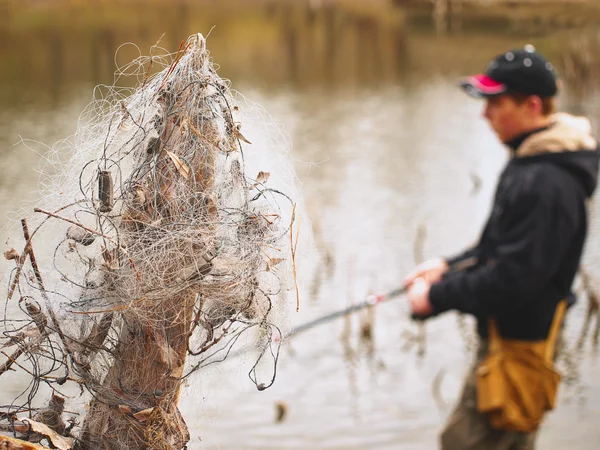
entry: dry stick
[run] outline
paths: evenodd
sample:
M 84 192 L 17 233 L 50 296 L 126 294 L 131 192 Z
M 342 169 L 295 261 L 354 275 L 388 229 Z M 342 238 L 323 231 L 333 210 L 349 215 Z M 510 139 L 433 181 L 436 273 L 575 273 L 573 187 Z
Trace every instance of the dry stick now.
M 413 244 L 413 254 L 414 260 L 416 264 L 421 264 L 424 260 L 424 245 L 426 240 L 427 234 L 427 230 L 425 225 L 421 224 L 418 228 L 414 243 Z
M 597 347 L 600 335 L 600 308 L 596 308 L 596 313 L 595 328 L 593 336 L 593 345 L 595 349 Z
M 168 78 L 174 70 L 177 65 L 181 59 L 190 47 L 193 44 L 191 43 L 184 47 L 184 41 L 181 41 L 180 46 L 176 55 L 167 72 L 164 77 L 162 85 L 159 87 L 159 91 L 163 89 L 166 83 Z
M 0 355 L 1 354 L 7 358 L 9 363 L 10 361 L 10 365 L 14 364 L 32 377 L 36 379 L 36 375 L 26 368 L 17 362 L 17 360 L 13 358 L 13 356 L 0 351 Z
M 0 376 L 9 370 L 11 367 L 22 354 L 32 350 L 38 346 L 49 336 L 50 332 L 46 327 L 47 323 L 45 317 L 35 305 L 26 303 L 26 309 L 36 325 L 40 333 L 39 337 L 28 344 L 25 344 L 10 355 L 5 355 L 8 359 L 4 364 L 0 365 Z M 18 263 L 21 271 L 25 260 L 28 255 L 36 273 L 39 274 L 33 253 L 31 242 L 31 237 L 27 225 L 26 220 L 22 218 L 22 225 L 26 243 L 25 250 Z M 20 270 L 14 280 L 17 282 Z M 14 290 L 13 288 L 11 295 Z
M 21 255 L 17 261 L 17 271 L 12 283 L 10 289 L 8 296 L 9 301 L 13 295 L 20 278 L 20 276 L 31 246 L 31 239 L 27 239 L 24 249 Z
M 8 301 L 12 298 L 15 289 L 19 281 L 21 272 L 27 256 L 31 241 L 31 236 L 30 239 L 26 241 L 25 247 L 17 263 L 17 272 L 11 286 L 8 297 Z M 78 202 L 63 206 L 57 212 L 68 208 L 78 203 Z M 51 213 L 45 213 L 52 217 L 54 215 Z M 41 225 L 32 233 L 35 234 Z M 39 210 L 38 212 L 44 212 Z M 43 224 L 45 221 L 41 223 Z
M 72 220 L 58 215 L 51 212 L 46 211 L 39 208 L 34 208 L 34 212 L 44 214 L 54 218 L 59 219 L 77 226 L 93 234 L 97 235 L 106 239 L 110 241 L 116 245 L 118 245 L 113 239 L 100 232 L 84 226 L 82 224 Z
M 586 317 L 578 340 L 575 347 L 579 350 L 583 348 L 591 323 L 592 316 L 596 313 L 596 326 L 598 322 L 599 301 L 597 295 L 594 291 L 590 275 L 584 270 L 580 271 L 583 286 L 589 301 Z M 597 327 L 594 336 L 594 342 L 597 338 Z
M 112 325 L 114 317 L 114 312 L 110 312 L 104 315 L 103 315 L 99 322 L 94 324 L 90 333 L 83 344 L 84 348 L 96 352 L 100 349 L 107 337 Z
M 148 68 L 147 68 L 145 77 L 142 84 L 143 88 L 146 84 L 151 75 L 150 70 L 151 72 L 152 65 L 153 67 L 154 58 L 152 54 L 153 49 L 158 46 L 158 45 L 166 33 L 163 33 L 159 39 L 157 41 L 154 46 L 150 47 L 150 62 Z
M 62 342 L 67 353 L 71 354 L 70 349 L 63 332 L 52 308 L 46 291 L 43 282 L 31 243 L 31 239 L 26 219 L 21 220 L 24 236 L 26 241 L 30 242 L 28 251 L 30 263 L 31 263 L 42 297 L 46 301 L 48 313 L 57 332 Z
M 300 226 L 300 222 L 299 221 L 298 226 L 298 227 L 296 231 L 296 239 L 295 241 L 293 254 L 294 256 L 294 279 L 296 291 L 297 303 L 297 311 L 299 311 L 300 303 L 299 295 L 299 291 L 297 277 L 297 270 L 296 259 L 297 247 L 299 239 Z
M 591 322 L 592 315 L 595 315 L 595 328 L 592 340 L 593 345 L 596 346 L 598 343 L 598 339 L 600 331 L 600 301 L 597 292 L 593 289 L 590 276 L 587 272 L 585 274 L 588 281 L 588 287 L 587 291 L 589 300 L 587 321 L 588 320 Z
M 131 308 L 133 304 L 136 306 L 147 299 L 146 295 L 141 297 L 133 300 L 128 303 L 129 304 L 123 305 L 118 305 L 112 308 L 105 310 L 96 310 L 80 311 L 68 310 L 69 314 L 84 315 L 92 315 L 119 312 Z
M 427 234 L 427 230 L 425 225 L 421 224 L 418 228 L 413 247 L 415 263 L 420 265 L 424 260 L 424 246 Z M 426 335 L 425 322 L 421 321 L 417 324 L 418 332 L 416 339 L 416 343 L 418 347 L 417 354 L 421 357 L 425 355 L 426 349 Z
M 290 246 L 293 269 L 293 273 L 296 293 L 296 311 L 298 312 L 300 307 L 299 290 L 297 279 L 296 260 L 295 262 L 296 249 L 298 241 L 300 226 L 299 222 L 298 227 L 296 234 L 296 241 L 295 246 L 293 240 L 293 225 L 295 218 L 296 204 L 294 204 L 290 226 Z
M 439 410 L 445 410 L 446 406 L 447 406 L 441 394 L 441 384 L 443 379 L 445 375 L 445 369 L 443 368 L 438 371 L 438 372 L 434 378 L 431 388 L 432 388 L 432 395 L 437 405 Z
M 0 366 L 0 376 L 6 372 L 11 369 L 12 365 L 15 364 L 17 359 L 24 353 L 38 346 L 43 340 L 47 336 L 39 336 L 37 339 L 29 344 L 22 347 L 18 349 L 9 356 L 3 353 L 8 358 L 6 362 Z
M 43 342 L 50 333 L 46 326 L 45 318 L 39 309 L 34 304 L 26 304 L 26 307 L 30 316 L 31 316 L 41 334 L 36 339 L 31 341 L 29 344 L 25 344 L 10 355 L 10 356 L 3 353 L 8 359 L 4 364 L 0 365 L 0 376 L 4 373 L 8 371 L 11 367 L 22 354 L 35 348 Z

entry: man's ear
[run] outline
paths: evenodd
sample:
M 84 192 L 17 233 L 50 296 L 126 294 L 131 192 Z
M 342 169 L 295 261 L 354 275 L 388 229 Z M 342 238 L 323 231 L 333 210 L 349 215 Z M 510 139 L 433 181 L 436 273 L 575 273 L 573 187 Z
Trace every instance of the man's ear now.
M 542 99 L 538 96 L 532 95 L 534 96 L 529 96 L 526 100 L 527 108 L 529 113 L 533 115 L 541 115 L 543 111 L 543 104 Z

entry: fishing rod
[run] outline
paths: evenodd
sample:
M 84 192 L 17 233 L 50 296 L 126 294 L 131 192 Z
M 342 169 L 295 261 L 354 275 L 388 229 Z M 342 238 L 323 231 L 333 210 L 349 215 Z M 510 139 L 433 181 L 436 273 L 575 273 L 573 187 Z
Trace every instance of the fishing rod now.
M 406 293 L 408 288 L 405 286 L 391 290 L 385 294 L 369 295 L 366 300 L 341 310 L 330 313 L 299 326 L 293 329 L 284 335 L 281 339 L 284 341 L 301 333 L 327 322 L 353 313 L 374 305 L 386 302 L 394 298 L 402 295 Z
M 382 303 L 404 294 L 408 291 L 408 286 L 403 286 L 392 290 L 384 294 L 373 295 L 369 295 L 365 301 L 336 312 L 331 313 L 299 326 L 282 336 L 281 340 L 284 341 L 300 333 L 313 328 L 321 324 L 353 313 L 368 307 Z M 472 256 L 451 265 L 448 269 L 448 273 L 454 273 L 470 269 L 478 263 L 478 258 Z M 413 320 L 423 320 L 423 317 L 412 315 Z
M 402 286 L 383 294 L 369 295 L 364 301 L 341 310 L 330 313 L 315 319 L 299 326 L 286 333 L 273 338 L 271 342 L 276 343 L 284 342 L 291 338 L 296 336 L 301 333 L 316 327 L 322 324 L 353 313 L 374 305 L 380 304 L 407 293 L 409 286 Z M 450 266 L 447 272 L 451 273 L 466 270 L 476 265 L 477 261 L 477 257 L 469 257 Z M 248 345 L 230 353 L 231 346 L 227 352 L 227 356 L 231 357 L 235 357 L 245 353 L 252 348 L 257 348 L 253 345 Z M 422 320 L 426 317 L 412 315 L 413 320 Z
M 406 285 L 392 290 L 384 294 L 370 295 L 363 301 L 342 310 L 336 311 L 308 322 L 293 329 L 284 335 L 280 334 L 272 339 L 272 343 L 280 344 L 297 335 L 305 331 L 309 330 L 322 324 L 353 313 L 374 305 L 386 302 L 407 292 L 408 288 Z M 234 358 L 243 354 L 252 348 L 256 348 L 254 344 L 250 344 L 231 352 L 228 349 L 226 357 L 230 358 Z M 220 352 L 221 350 L 216 351 Z

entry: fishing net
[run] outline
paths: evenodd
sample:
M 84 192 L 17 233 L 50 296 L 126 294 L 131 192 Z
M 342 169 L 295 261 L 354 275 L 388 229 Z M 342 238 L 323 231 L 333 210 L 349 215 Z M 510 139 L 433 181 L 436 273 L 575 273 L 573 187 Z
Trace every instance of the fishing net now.
M 287 143 L 278 128 L 266 128 L 259 108 L 232 93 L 229 84 L 217 75 L 202 35 L 193 35 L 174 55 L 153 46 L 150 56 L 137 58 L 117 71 L 118 78 L 135 78 L 138 87 L 97 87 L 94 100 L 82 114 L 74 138 L 59 143 L 48 157 L 49 166 L 65 168 L 44 182 L 44 205 L 20 224 L 26 244 L 22 252 L 12 249 L 4 255 L 17 264 L 9 279 L 7 305 L 18 304 L 21 311 L 3 320 L 2 337 L 8 359 L 0 368 L 0 376 L 16 373 L 32 381 L 13 403 L 0 408 L 0 427 L 22 439 L 51 441 L 57 448 L 100 449 L 183 449 L 190 437 L 177 405 L 181 385 L 194 372 L 226 358 L 241 335 L 252 329 L 257 357 L 249 376 L 260 390 L 270 386 L 275 379 L 280 317 L 289 292 L 294 296 L 295 250 L 298 237 L 294 177 L 285 154 Z M 250 143 L 241 132 L 244 115 L 263 128 L 249 158 L 242 150 Z M 65 399 L 68 395 L 73 406 L 90 401 L 82 417 L 65 422 Z M 256 366 L 269 357 L 271 372 L 265 380 L 257 379 Z M 40 398 L 47 390 L 40 387 L 51 387 L 51 402 L 41 409 Z M 41 423 L 49 426 L 53 433 L 40 431 Z M 273 172 L 258 169 L 259 164 L 268 165 Z M 59 445 L 61 436 L 75 438 Z

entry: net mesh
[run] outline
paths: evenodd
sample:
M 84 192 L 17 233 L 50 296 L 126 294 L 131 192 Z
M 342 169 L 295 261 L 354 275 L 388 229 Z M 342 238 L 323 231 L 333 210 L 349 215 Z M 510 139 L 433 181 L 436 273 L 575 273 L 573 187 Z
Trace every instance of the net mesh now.
M 60 424 L 49 424 L 59 434 L 74 437 L 76 448 L 129 449 L 133 448 L 182 449 L 190 437 L 177 405 L 181 384 L 195 371 L 226 358 L 237 340 L 249 329 L 256 330 L 258 353 L 249 377 L 263 390 L 274 382 L 275 370 L 267 380 L 257 380 L 255 369 L 265 356 L 277 363 L 280 311 L 273 306 L 284 301 L 293 284 L 297 213 L 293 173 L 285 155 L 287 143 L 278 127 L 267 128 L 260 108 L 233 94 L 228 83 L 218 76 L 201 35 L 193 35 L 173 55 L 153 46 L 150 56 L 141 56 L 118 70 L 115 86 L 96 88 L 94 101 L 82 112 L 74 138 L 58 143 L 47 158 L 48 166 L 64 168 L 45 180 L 43 208 L 20 223 L 27 242 L 23 252 L 9 251 L 6 257 L 17 262 L 9 281 L 8 302 L 18 301 L 22 313 L 4 319 L 3 344 L 14 352 L 0 369 L 0 376 L 12 369 L 32 378 L 25 394 L 0 410 L 0 426 L 24 438 L 31 438 L 30 428 L 23 429 L 19 417 L 27 416 L 45 423 L 40 411 L 53 410 Z M 53 407 L 38 408 L 41 385 L 51 387 L 55 404 L 69 384 L 81 387 L 78 394 L 91 401 L 84 420 L 63 423 L 63 411 Z M 263 128 L 257 133 L 260 148 L 252 147 L 256 157 L 247 162 L 243 149 L 251 142 L 242 134 L 243 115 Z M 122 77 L 138 81 L 135 88 L 116 87 Z M 263 162 L 271 171 L 256 169 Z

